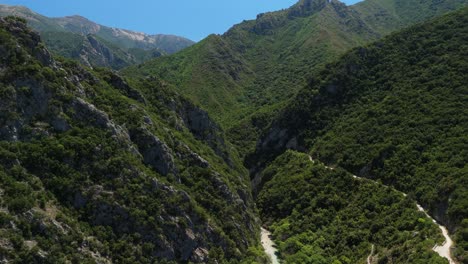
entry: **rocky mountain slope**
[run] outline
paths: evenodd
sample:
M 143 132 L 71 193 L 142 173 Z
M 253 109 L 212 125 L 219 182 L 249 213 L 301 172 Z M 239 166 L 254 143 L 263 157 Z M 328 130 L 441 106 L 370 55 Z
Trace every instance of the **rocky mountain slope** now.
M 0 19 L 0 170 L 0 262 L 9 263 L 181 263 L 193 262 L 198 263 L 231 261 L 235 263 L 261 261 L 263 256 L 257 248 L 259 244 L 259 227 L 251 194 L 248 175 L 229 145 L 224 139 L 222 130 L 210 118 L 208 114 L 183 97 L 169 90 L 161 80 L 150 78 L 137 83 L 129 83 L 114 73 L 104 69 L 90 71 L 71 61 L 54 59 L 40 41 L 40 36 L 27 28 L 24 19 L 8 17 Z
M 115 69 L 120 69 L 127 66 L 140 63 L 147 60 L 158 57 L 164 54 L 171 54 L 183 49 L 193 44 L 194 42 L 182 37 L 170 35 L 150 35 L 138 32 L 116 28 L 112 28 L 100 25 L 80 16 L 74 16 L 55 18 L 49 18 L 36 13 L 25 7 L 17 6 L 0 5 L 0 16 L 7 16 L 12 15 L 22 17 L 26 19 L 31 27 L 39 32 L 50 50 L 62 56 L 79 60 L 86 65 L 91 66 L 102 66 L 111 67 Z
M 468 115 L 466 106 L 468 90 L 465 82 L 468 71 L 466 41 L 468 34 L 468 8 L 456 12 L 430 22 L 415 26 L 370 45 L 354 49 L 339 60 L 328 65 L 312 78 L 307 88 L 303 89 L 279 115 L 258 142 L 256 152 L 246 159 L 252 171 L 256 171 L 273 160 L 287 149 L 294 149 L 310 153 L 312 157 L 332 166 L 341 167 L 357 175 L 380 181 L 408 194 L 420 202 L 436 220 L 444 224 L 455 236 L 456 248 L 453 252 L 462 263 L 468 262 L 467 253 L 466 226 L 468 215 L 467 149 Z M 266 182 L 258 173 L 257 182 Z

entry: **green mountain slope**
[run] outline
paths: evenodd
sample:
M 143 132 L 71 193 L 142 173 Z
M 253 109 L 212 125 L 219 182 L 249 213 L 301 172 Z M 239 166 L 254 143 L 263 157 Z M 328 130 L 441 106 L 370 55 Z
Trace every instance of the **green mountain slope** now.
M 347 6 L 336 0 L 303 0 L 288 9 L 258 15 L 256 20 L 245 21 L 233 27 L 221 36 L 210 36 L 196 45 L 179 53 L 163 59 L 153 60 L 141 65 L 124 69 L 123 74 L 130 78 L 138 76 L 156 76 L 174 85 L 176 90 L 191 98 L 209 112 L 227 130 L 229 139 L 238 147 L 242 155 L 253 151 L 260 133 L 269 123 L 273 115 L 283 107 L 285 101 L 294 97 L 297 92 L 306 85 L 310 76 L 326 63 L 334 60 L 351 48 L 376 40 L 393 31 L 415 23 L 427 18 L 437 16 L 466 4 L 467 0 L 451 0 L 431 1 L 367 0 L 352 6 Z
M 6 16 L 13 15 L 25 18 L 28 21 L 29 25 L 39 32 L 50 50 L 59 55 L 78 60 L 88 66 L 103 66 L 118 69 L 131 65 L 138 64 L 165 54 L 171 54 L 183 49 L 193 44 L 190 40 L 181 37 L 170 35 L 149 35 L 142 33 L 126 30 L 108 27 L 97 24 L 85 18 L 79 16 L 75 16 L 56 18 L 49 18 L 36 13 L 24 7 L 16 6 L 0 5 L 0 16 Z
M 247 174 L 230 146 L 223 138 L 223 133 L 205 112 L 183 97 L 173 92 L 157 79 L 148 79 L 130 84 L 114 73 L 104 69 L 88 70 L 71 61 L 55 60 L 44 47 L 38 35 L 27 28 L 22 18 L 0 18 L 0 136 L 0 258 L 1 262 L 16 263 L 216 263 L 265 262 L 261 251 L 257 249 L 259 229 Z
M 468 36 L 468 8 L 397 33 L 371 45 L 352 50 L 336 62 L 328 65 L 318 74 L 313 77 L 308 87 L 300 91 L 296 98 L 281 112 L 259 142 L 255 153 L 246 159 L 253 171 L 260 164 L 268 163 L 288 148 L 309 152 L 314 158 L 332 166 L 341 167 L 357 175 L 381 181 L 413 196 L 439 221 L 447 226 L 455 236 L 457 245 L 454 253 L 464 264 L 467 260 L 466 222 L 468 218 L 467 137 L 468 133 L 467 88 L 466 82 L 468 70 L 466 40 Z
M 401 8 L 395 10 L 395 15 L 386 17 L 392 22 L 384 30 L 380 23 L 373 24 L 369 17 L 385 11 L 381 8 L 368 8 L 367 14 L 363 5 L 349 7 L 336 0 L 303 0 L 288 9 L 259 15 L 256 20 L 242 22 L 232 28 L 222 36 L 212 36 L 179 54 L 160 60 L 154 60 L 140 66 L 131 68 L 124 71 L 128 76 L 147 75 L 154 75 L 174 84 L 179 91 L 189 96 L 214 115 L 226 128 L 264 106 L 270 106 L 289 98 L 306 84 L 309 74 L 319 66 L 336 58 L 352 47 L 358 46 L 378 38 L 382 35 L 421 20 L 421 18 L 408 16 Z M 466 1 L 450 0 L 436 1 L 424 0 L 422 1 L 411 1 L 411 5 L 404 5 L 412 10 L 422 10 L 430 1 L 436 10 L 425 13 L 428 18 L 448 11 L 467 3 Z M 390 1 L 380 0 L 380 2 L 402 2 L 396 0 Z

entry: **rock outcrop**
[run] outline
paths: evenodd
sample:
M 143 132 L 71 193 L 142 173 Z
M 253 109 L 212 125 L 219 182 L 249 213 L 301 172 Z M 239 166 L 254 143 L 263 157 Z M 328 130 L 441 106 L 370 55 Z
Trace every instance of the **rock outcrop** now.
M 177 170 L 174 162 L 174 158 L 172 152 L 169 147 L 156 136 L 146 129 L 145 128 L 135 129 L 129 132 L 132 140 L 138 147 L 139 151 L 142 155 L 145 163 L 149 165 L 153 168 L 159 173 L 165 176 L 170 173 L 177 174 Z

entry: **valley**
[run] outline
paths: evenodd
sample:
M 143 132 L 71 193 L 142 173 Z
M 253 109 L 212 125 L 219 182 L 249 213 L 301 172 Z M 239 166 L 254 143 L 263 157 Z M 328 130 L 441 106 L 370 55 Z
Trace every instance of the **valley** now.
M 395 263 L 468 264 L 468 0 L 366 0 L 350 5 L 334 0 L 300 0 L 289 8 L 260 14 L 253 20 L 245 20 L 221 34 L 213 34 L 196 43 L 185 38 L 171 35 L 153 35 L 104 26 L 80 16 L 49 18 L 22 6 L 0 5 L 0 263 L 153 263 L 266 264 L 270 263 L 341 264 L 391 264 Z

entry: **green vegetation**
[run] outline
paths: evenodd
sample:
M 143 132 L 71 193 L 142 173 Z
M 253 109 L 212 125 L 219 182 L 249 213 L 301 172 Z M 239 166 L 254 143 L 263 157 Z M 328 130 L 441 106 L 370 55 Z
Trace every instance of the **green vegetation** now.
M 286 101 L 293 97 L 323 65 L 336 59 L 351 48 L 368 43 L 401 28 L 455 9 L 466 3 L 466 0 L 421 1 L 371 0 L 349 7 L 338 1 L 318 0 L 303 0 L 288 9 L 258 15 L 257 20 L 245 21 L 233 27 L 221 36 L 211 35 L 199 43 L 177 54 L 125 69 L 121 72 L 128 78 L 155 76 L 173 85 L 175 89 L 206 109 L 221 126 L 228 132 L 229 140 L 235 143 L 243 154 L 255 147 L 255 143 L 264 127 L 263 119 L 268 125 L 271 118 L 265 121 L 266 113 L 280 109 Z M 390 12 L 388 6 L 395 7 Z M 408 10 L 415 10 L 410 15 Z
M 0 19 L 0 262 L 22 263 L 269 263 L 259 243 L 260 218 L 273 235 L 284 263 L 364 263 L 371 252 L 373 263 L 447 263 L 430 249 L 444 240 L 437 226 L 416 208 L 416 200 L 436 219 L 448 228 L 456 243 L 453 253 L 460 263 L 468 263 L 468 126 L 467 91 L 468 53 L 468 7 L 393 34 L 394 30 L 437 16 L 466 4 L 466 0 L 368 0 L 350 7 L 333 0 L 302 0 L 289 9 L 259 15 L 256 20 L 243 22 L 221 35 L 214 35 L 183 51 L 122 70 L 124 79 L 111 69 L 95 67 L 101 65 L 116 69 L 162 55 L 157 47 L 122 36 L 129 32 L 106 29 L 91 33 L 96 24 L 78 16 L 54 19 L 37 16 L 26 9 L 14 9 L 33 16 L 46 43 L 26 26 L 27 19 L 10 17 Z M 61 57 L 79 58 L 93 69 Z M 169 45 L 172 40 L 161 36 L 149 36 Z M 0 16 L 8 12 L 0 5 Z M 333 171 L 319 162 L 338 168 Z M 91 32 L 76 32 L 84 27 Z
M 355 179 L 343 170 L 331 170 L 319 164 L 313 164 L 307 155 L 291 151 L 287 151 L 270 164 L 263 172 L 263 177 L 269 179 L 258 195 L 257 202 L 262 218 L 273 232 L 273 236 L 279 247 L 280 256 L 287 263 L 335 264 L 344 263 L 364 263 L 371 250 L 373 244 L 375 248 L 373 258 L 378 259 L 378 263 L 447 263 L 431 250 L 435 243 L 443 241 L 438 227 L 421 212 L 417 211 L 415 202 L 396 191 L 371 181 Z
M 155 263 L 206 262 L 239 263 L 243 261 L 265 263 L 265 257 L 259 248 L 257 220 L 249 186 L 248 174 L 231 148 L 224 140 L 222 132 L 206 113 L 156 80 L 150 79 L 130 84 L 108 69 L 86 70 L 74 62 L 66 60 L 54 60 L 40 42 L 37 34 L 26 28 L 24 19 L 8 17 L 0 20 L 0 62 L 2 70 L 0 77 L 0 92 L 2 96 L 0 123 L 0 233 L 0 259 L 15 263 L 91 263 L 100 262 L 133 263 Z
M 466 101 L 467 90 L 466 79 L 468 70 L 466 42 L 468 35 L 468 8 L 397 33 L 369 46 L 352 50 L 335 63 L 327 65 L 295 99 L 280 114 L 261 141 L 256 153 L 250 157 L 251 164 L 272 159 L 284 150 L 288 141 L 292 140 L 296 142 L 295 148 L 309 150 L 312 156 L 327 164 L 344 168 L 352 173 L 381 181 L 413 196 L 439 221 L 445 224 L 459 238 L 456 254 L 461 261 L 467 261 L 466 237 L 457 234 L 465 231 L 463 223 L 468 217 L 467 148 L 468 129 Z M 277 131 L 283 131 L 280 138 Z

